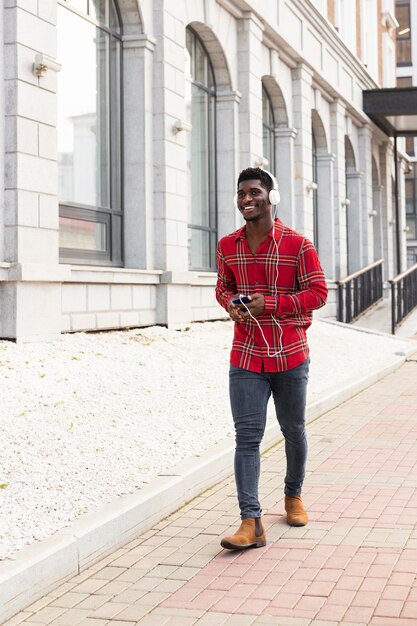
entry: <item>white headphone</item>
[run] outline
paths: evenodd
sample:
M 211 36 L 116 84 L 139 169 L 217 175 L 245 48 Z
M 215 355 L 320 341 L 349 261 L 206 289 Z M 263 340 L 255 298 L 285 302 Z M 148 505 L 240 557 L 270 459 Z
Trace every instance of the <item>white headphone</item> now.
M 276 206 L 280 201 L 280 195 L 278 183 L 274 175 L 270 172 L 264 169 L 261 170 L 266 173 L 270 178 L 272 182 L 273 186 L 269 193 L 269 201 L 271 205 Z M 238 208 L 237 201 L 238 197 L 237 192 L 234 197 L 234 205 L 236 209 Z
M 283 335 L 282 328 L 278 320 L 271 314 L 273 320 L 279 330 L 279 348 L 275 353 L 271 354 L 271 349 L 258 320 L 251 313 L 249 309 L 243 301 L 241 295 L 240 297 L 241 303 L 246 310 L 257 325 L 262 335 L 264 341 L 267 347 L 267 351 L 268 357 L 274 357 L 279 355 L 283 352 L 282 335 Z M 275 207 L 280 201 L 280 195 L 277 181 L 273 174 L 266 170 L 261 170 L 270 176 L 273 186 L 269 193 L 269 202 Z M 274 227 L 272 228 L 272 238 L 275 246 L 277 259 L 276 264 L 276 275 L 274 289 L 274 296 L 277 297 L 278 293 L 278 277 L 279 255 L 279 251 L 277 242 L 275 238 Z M 238 208 L 237 203 L 238 196 L 236 192 L 234 199 L 234 204 L 236 209 Z

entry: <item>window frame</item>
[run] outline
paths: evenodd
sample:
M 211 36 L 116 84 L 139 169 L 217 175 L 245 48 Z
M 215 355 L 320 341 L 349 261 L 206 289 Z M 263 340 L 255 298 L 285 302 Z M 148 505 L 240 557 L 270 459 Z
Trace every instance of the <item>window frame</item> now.
M 209 182 L 213 181 L 214 189 L 211 195 L 209 185 L 209 209 L 208 213 L 209 221 L 209 226 L 198 225 L 187 222 L 187 227 L 189 231 L 208 232 L 208 267 L 198 266 L 192 266 L 189 258 L 188 270 L 193 271 L 216 271 L 216 251 L 218 231 L 218 212 L 217 189 L 217 92 L 214 69 L 211 60 L 210 55 L 202 39 L 192 26 L 187 25 L 186 30 L 193 36 L 194 59 L 191 54 L 191 74 L 190 79 L 191 85 L 196 87 L 208 95 L 207 122 L 208 150 L 210 150 L 211 137 L 214 139 L 213 154 L 208 153 L 208 178 Z M 195 74 L 195 58 L 196 42 L 198 42 L 203 50 L 207 61 L 208 73 L 208 79 L 211 73 L 212 81 L 213 85 L 211 87 L 204 84 L 194 78 Z
M 276 126 L 274 109 L 271 97 L 266 87 L 262 84 L 262 108 L 263 110 L 264 95 L 268 103 L 269 109 L 269 113 L 272 121 L 272 125 L 268 125 L 262 115 L 262 123 L 263 133 L 265 130 L 268 134 L 271 141 L 272 146 L 271 150 L 272 156 L 272 162 L 268 164 L 268 170 L 276 175 L 276 139 L 275 132 Z M 263 156 L 266 157 L 265 153 Z M 264 145 L 263 150 L 264 152 Z
M 406 67 L 412 65 L 412 44 L 411 21 L 411 11 L 410 0 L 397 0 L 395 4 L 395 13 L 397 17 L 397 9 L 401 7 L 406 9 L 408 13 L 408 32 L 403 35 L 396 35 L 396 67 Z M 402 61 L 397 61 L 401 53 L 405 57 L 405 53 L 407 53 L 407 58 Z M 402 49 L 408 47 L 405 51 Z
M 94 265 L 116 267 L 123 267 L 124 247 L 123 239 L 124 191 L 124 137 L 123 118 L 124 96 L 123 73 L 123 24 L 117 0 L 106 0 L 108 9 L 108 24 L 104 24 L 90 15 L 77 9 L 66 0 L 58 0 L 57 4 L 106 33 L 109 43 L 109 56 L 107 69 L 109 84 L 108 104 L 109 112 L 108 118 L 109 130 L 109 189 L 110 207 L 105 207 L 98 205 L 87 205 L 82 203 L 69 201 L 61 201 L 58 193 L 59 216 L 94 222 L 106 223 L 106 243 L 107 247 L 106 251 L 92 250 L 81 250 L 77 248 L 67 248 L 59 247 L 59 262 L 83 265 Z M 119 139 L 118 162 L 120 178 L 120 209 L 112 208 L 114 191 L 113 186 L 113 133 L 115 113 L 111 100 L 111 96 L 114 80 L 111 53 L 111 45 L 112 37 L 118 41 L 120 46 L 119 77 L 118 85 L 119 91 Z M 110 4 L 112 4 L 116 12 L 119 24 L 119 32 L 110 27 Z M 118 220 L 120 221 L 120 229 L 115 225 Z M 89 10 L 90 0 L 88 0 L 87 9 Z

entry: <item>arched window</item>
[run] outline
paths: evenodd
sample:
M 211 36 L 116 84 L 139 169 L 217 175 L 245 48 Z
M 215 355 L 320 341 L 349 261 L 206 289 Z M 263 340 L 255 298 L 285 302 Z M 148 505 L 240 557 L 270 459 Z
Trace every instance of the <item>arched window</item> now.
M 188 192 L 187 196 L 188 206 L 188 225 L 189 267 L 193 270 L 214 270 L 217 235 L 216 184 L 216 89 L 213 70 L 208 54 L 200 38 L 191 28 L 187 26 L 186 37 L 187 61 L 186 73 L 189 80 L 189 87 L 187 95 L 188 118 L 192 125 L 192 129 L 188 136 L 187 159 Z
M 122 265 L 122 173 L 121 140 L 121 24 L 116 3 L 110 0 L 58 0 L 58 58 L 62 64 L 62 70 L 58 75 L 58 141 L 60 228 L 60 260 L 64 262 L 91 264 Z
M 263 157 L 268 159 L 268 170 L 275 174 L 276 173 L 275 152 L 275 122 L 272 104 L 268 93 L 262 85 L 262 96 L 263 118 Z
M 317 183 L 318 179 L 317 162 L 317 154 L 318 152 L 316 139 L 314 130 L 312 127 L 312 180 L 315 185 L 313 189 L 313 242 L 318 251 L 319 230 L 318 219 L 318 204 Z

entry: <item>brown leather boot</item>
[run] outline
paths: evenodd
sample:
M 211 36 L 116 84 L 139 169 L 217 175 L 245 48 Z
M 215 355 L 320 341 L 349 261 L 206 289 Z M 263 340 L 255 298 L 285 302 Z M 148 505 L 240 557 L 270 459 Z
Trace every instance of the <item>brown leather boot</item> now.
M 305 526 L 308 522 L 308 517 L 307 513 L 304 508 L 302 500 L 300 496 L 291 497 L 289 496 L 285 496 L 285 509 L 287 513 L 287 523 L 291 526 Z
M 221 541 L 221 547 L 232 550 L 243 550 L 254 547 L 261 547 L 266 545 L 266 534 L 262 523 L 261 518 L 247 518 L 242 520 L 240 527 L 234 535 L 225 537 Z

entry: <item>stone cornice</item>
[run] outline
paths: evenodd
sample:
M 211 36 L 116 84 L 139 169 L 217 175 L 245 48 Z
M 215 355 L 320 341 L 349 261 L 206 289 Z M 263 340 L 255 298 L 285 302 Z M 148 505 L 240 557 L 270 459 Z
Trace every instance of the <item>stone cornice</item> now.
M 133 35 L 125 35 L 122 37 L 123 47 L 126 48 L 143 48 L 147 49 L 152 52 L 154 51 L 157 42 L 155 38 L 152 37 L 145 34 L 135 34 Z

